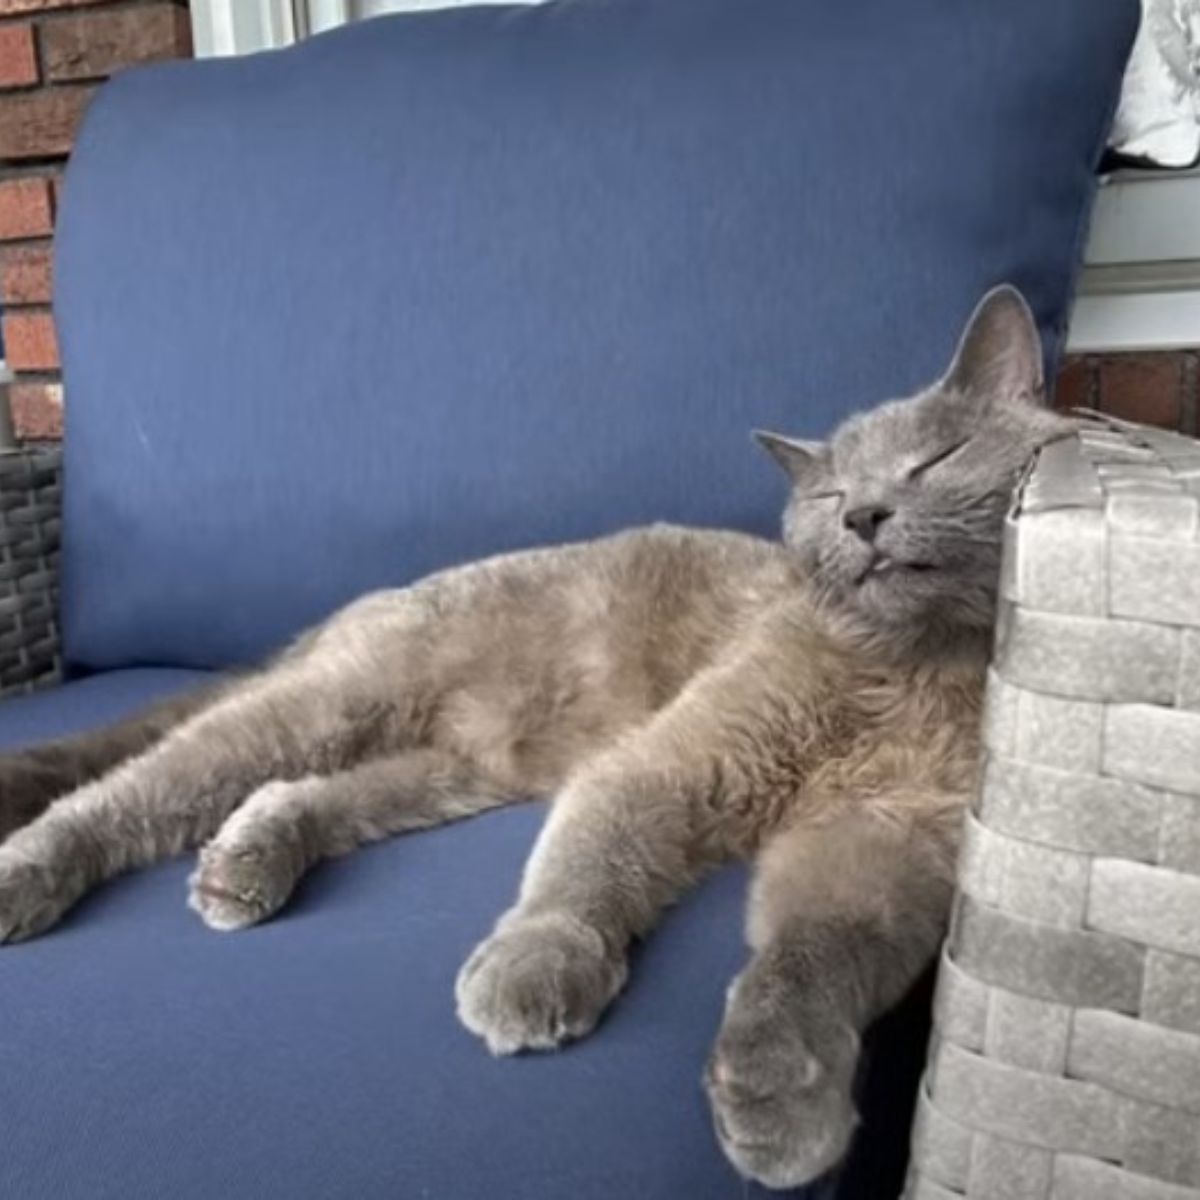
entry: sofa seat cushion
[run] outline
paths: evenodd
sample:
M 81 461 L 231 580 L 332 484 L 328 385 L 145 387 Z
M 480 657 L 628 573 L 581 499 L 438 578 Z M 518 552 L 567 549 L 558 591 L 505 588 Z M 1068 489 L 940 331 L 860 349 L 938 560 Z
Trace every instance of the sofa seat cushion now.
M 0 950 L 0 1111 L 3 1115 L 0 1193 L 25 1200 L 416 1200 L 614 1200 L 721 1200 L 749 1194 L 718 1152 L 699 1080 L 728 982 L 743 960 L 741 930 L 742 870 L 724 871 L 683 904 L 639 952 L 630 987 L 592 1038 L 555 1055 L 495 1060 L 455 1022 L 452 989 L 457 967 L 510 899 L 543 812 L 532 805 L 381 845 L 316 869 L 286 912 L 269 924 L 233 935 L 210 932 L 184 905 L 189 861 L 178 861 L 116 881 L 88 898 L 60 927 L 44 938 Z M 880 1200 L 898 1194 L 915 1083 L 925 1044 L 923 996 L 882 1032 L 867 1086 L 867 1117 L 838 1200 Z M 6 747 L 96 724 L 203 676 L 147 670 L 110 673 L 0 706 L 0 745 Z M 825 1200 L 836 1193 L 828 1182 L 793 1194 Z
M 1137 0 L 558 0 L 536 6 L 469 6 L 366 20 L 275 54 L 160 65 L 123 73 L 99 92 L 70 165 L 56 245 L 56 310 L 70 400 L 66 495 L 64 625 L 69 660 L 93 669 L 149 662 L 212 666 L 257 657 L 351 596 L 492 551 L 571 539 L 657 519 L 775 531 L 784 488 L 748 440 L 755 425 L 816 437 L 849 412 L 928 382 L 948 359 L 966 316 L 987 286 L 1010 279 L 1030 297 L 1051 360 L 1062 339 L 1100 153 L 1138 15 Z
M 141 708 L 212 679 L 210 671 L 166 668 L 132 668 L 76 679 L 57 687 L 0 702 L 0 753 L 94 728 L 132 714 Z

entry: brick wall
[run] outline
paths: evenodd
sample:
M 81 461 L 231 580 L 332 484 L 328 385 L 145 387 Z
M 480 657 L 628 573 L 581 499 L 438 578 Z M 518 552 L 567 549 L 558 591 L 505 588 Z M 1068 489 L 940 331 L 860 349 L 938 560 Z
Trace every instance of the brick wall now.
M 87 104 L 98 83 L 124 66 L 192 53 L 187 0 L 0 0 L 0 305 L 6 358 L 17 378 L 11 389 L 17 433 L 31 439 L 61 436 L 63 397 L 56 336 L 50 307 L 53 266 L 53 227 L 61 174 Z
M 1193 436 L 1200 436 L 1200 351 L 1077 356 L 1067 359 L 1058 381 L 1055 401 L 1062 407 L 1082 406 L 1101 410 L 1116 416 L 1181 431 Z

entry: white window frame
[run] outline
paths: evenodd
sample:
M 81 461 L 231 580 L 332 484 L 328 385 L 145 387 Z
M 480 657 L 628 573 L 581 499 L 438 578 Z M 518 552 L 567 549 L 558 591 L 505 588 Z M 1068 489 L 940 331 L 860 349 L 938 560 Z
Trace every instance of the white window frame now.
M 1105 180 L 1097 197 L 1077 300 L 1072 314 L 1067 349 L 1073 353 L 1200 348 L 1200 167 L 1188 173 L 1119 172 Z M 311 34 L 343 24 L 362 14 L 361 0 L 190 0 L 197 56 L 247 53 L 281 47 Z M 433 0 L 410 0 L 411 7 L 430 7 Z M 468 0 L 440 0 L 445 4 L 464 3 Z
M 235 55 L 281 48 L 307 36 L 345 23 L 356 16 L 354 0 L 191 0 L 191 16 L 196 57 Z
M 1187 349 L 1200 347 L 1200 168 L 1181 172 L 1123 171 L 1103 183 L 1096 201 L 1077 302 L 1072 317 L 1068 350 L 1081 353 L 1112 351 Z

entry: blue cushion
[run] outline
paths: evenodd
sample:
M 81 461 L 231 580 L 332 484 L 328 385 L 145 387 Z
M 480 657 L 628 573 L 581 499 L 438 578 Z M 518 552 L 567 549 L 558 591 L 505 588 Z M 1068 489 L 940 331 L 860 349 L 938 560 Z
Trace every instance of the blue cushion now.
M 203 682 L 208 676 L 202 672 L 174 669 L 129 669 L 74 681 L 68 685 L 5 701 L 0 707 L 0 753 L 82 731 L 104 722 L 112 722 L 156 701 Z
M 317 869 L 286 913 L 268 925 L 238 934 L 214 934 L 184 907 L 186 860 L 119 880 L 91 896 L 53 934 L 0 952 L 0 1111 L 3 1115 L 2 1194 L 23 1200 L 418 1200 L 614 1200 L 716 1200 L 772 1193 L 742 1186 L 718 1153 L 699 1080 L 729 981 L 743 959 L 739 911 L 745 876 L 737 869 L 718 876 L 678 909 L 640 952 L 629 988 L 594 1037 L 561 1054 L 496 1060 L 454 1021 L 452 987 L 458 965 L 510 900 L 542 813 L 533 805 L 382 845 Z M 867 1120 L 840 1188 L 830 1181 L 791 1194 L 812 1200 L 884 1200 L 899 1193 L 911 1103 L 926 1036 L 923 995 L 885 1033 L 866 1088 Z M 0 706 L 0 749 L 97 723 L 202 676 L 145 670 L 110 673 Z
M 68 390 L 65 630 L 71 662 L 93 667 L 144 662 L 207 666 L 256 656 L 355 594 L 505 547 L 573 538 L 655 518 L 774 530 L 782 487 L 746 437 L 755 424 L 819 434 L 850 409 L 921 384 L 945 363 L 961 322 L 986 285 L 1011 278 L 1030 296 L 1051 359 L 1059 347 L 1098 157 L 1137 15 L 1137 0 L 869 0 L 848 4 L 770 0 L 564 0 L 530 8 L 480 7 L 367 21 L 278 54 L 132 70 L 102 89 L 71 165 L 58 243 L 58 311 Z

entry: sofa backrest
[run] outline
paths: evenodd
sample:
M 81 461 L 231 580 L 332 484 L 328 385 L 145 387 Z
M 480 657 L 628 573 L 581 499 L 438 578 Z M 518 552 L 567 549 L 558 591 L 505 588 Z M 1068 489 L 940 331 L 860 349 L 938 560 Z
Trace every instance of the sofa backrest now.
M 852 6 L 777 0 L 564 0 L 535 7 L 459 9 L 366 21 L 275 54 L 135 69 L 101 89 L 70 168 L 59 233 L 57 301 L 68 401 L 64 611 L 67 657 L 77 671 L 140 662 L 216 666 L 258 657 L 353 595 L 512 546 L 579 538 L 655 518 L 773 532 L 784 487 L 747 437 L 754 425 L 817 436 L 850 410 L 914 388 L 943 367 L 962 321 L 985 287 L 1009 278 L 1029 295 L 1052 359 L 1060 343 L 1097 162 L 1136 19 L 1135 0 L 865 0 Z

